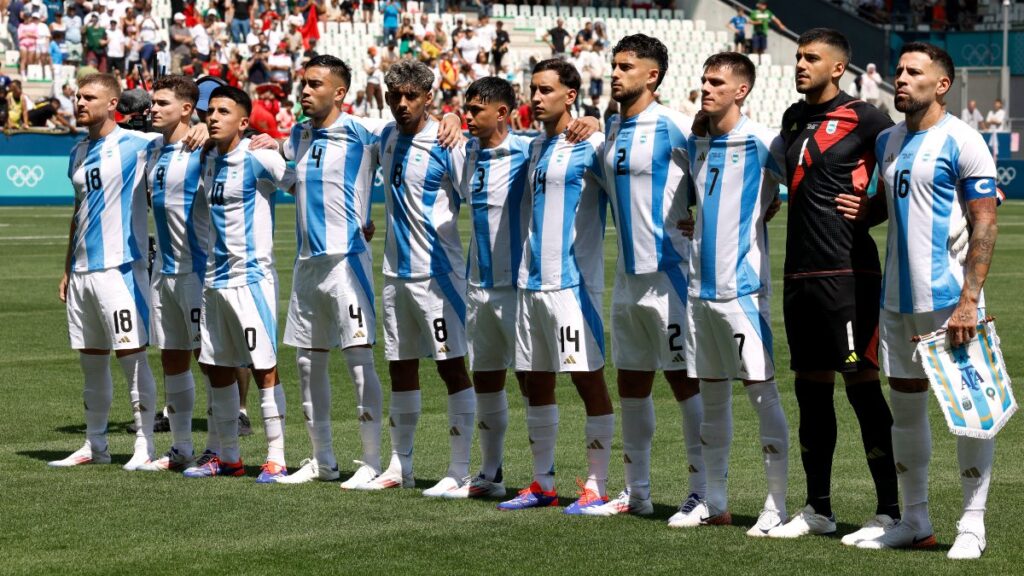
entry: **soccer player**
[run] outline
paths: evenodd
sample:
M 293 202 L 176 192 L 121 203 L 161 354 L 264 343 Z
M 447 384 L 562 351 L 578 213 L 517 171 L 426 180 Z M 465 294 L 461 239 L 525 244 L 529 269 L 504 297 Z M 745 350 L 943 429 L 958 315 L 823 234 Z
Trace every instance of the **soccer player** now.
M 696 218 L 690 263 L 689 294 L 690 321 L 686 341 L 687 373 L 699 378 L 704 410 L 701 434 L 708 489 L 699 518 L 700 524 L 719 525 L 732 523 L 727 504 L 727 476 L 729 451 L 732 438 L 732 380 L 740 378 L 757 415 L 768 490 L 764 507 L 747 535 L 764 537 L 770 529 L 781 524 L 786 514 L 788 431 L 775 380 L 769 312 L 770 287 L 766 213 L 778 194 L 778 183 L 782 180 L 781 163 L 770 152 L 774 135 L 742 114 L 740 109 L 754 85 L 755 69 L 748 57 L 731 51 L 713 55 L 705 61 L 702 82 L 702 111 L 708 119 L 706 136 L 691 135 L 687 144 L 696 204 Z
M 849 62 L 850 47 L 846 38 L 835 30 L 819 28 L 806 31 L 798 40 L 795 84 L 805 100 L 792 105 L 783 117 L 782 139 L 789 196 L 783 309 L 799 408 L 799 437 L 807 490 L 806 506 L 783 526 L 771 530 L 770 537 L 794 538 L 808 534 L 831 534 L 837 530 L 830 497 L 832 463 L 837 439 L 837 424 L 833 398 L 836 372 L 842 373 L 847 397 L 860 424 L 862 440 L 877 499 L 875 514 L 860 530 L 843 537 L 844 545 L 877 536 L 899 516 L 896 470 L 892 456 L 891 414 L 881 388 L 877 364 L 878 308 L 881 286 L 881 272 L 876 245 L 866 224 L 845 220 L 836 208 L 836 198 L 842 194 L 866 195 L 875 164 L 874 141 L 879 133 L 893 124 L 889 117 L 872 106 L 840 91 L 839 84 Z
M 71 222 L 64 271 L 57 294 L 66 305 L 71 345 L 77 351 L 84 377 L 83 395 L 87 438 L 84 445 L 66 458 L 48 463 L 58 468 L 110 461 L 106 431 L 113 392 L 109 358 L 112 348 L 128 382 L 136 434 L 134 453 L 123 469 L 136 470 L 154 457 L 153 428 L 156 406 L 156 385 L 145 354 L 149 339 L 149 298 L 146 256 L 147 230 L 145 164 L 149 154 L 160 144 L 159 135 L 124 130 L 115 123 L 114 114 L 121 93 L 120 82 L 113 75 L 93 74 L 82 79 L 76 99 L 76 124 L 87 129 L 89 134 L 72 149 L 68 173 L 75 190 L 75 208 Z
M 207 118 L 211 139 L 215 146 L 203 163 L 203 187 L 210 213 L 210 230 L 207 243 L 209 258 L 205 279 L 204 306 L 201 318 L 201 352 L 199 361 L 206 366 L 212 387 L 212 413 L 219 439 L 220 452 L 217 457 L 184 470 L 187 477 L 240 476 L 244 473 L 239 447 L 238 430 L 240 401 L 235 368 L 250 367 L 261 396 L 261 408 L 268 447 L 267 458 L 257 479 L 261 483 L 271 483 L 287 475 L 284 456 L 284 433 L 285 397 L 276 369 L 277 281 L 273 255 L 273 194 L 277 188 L 291 188 L 285 180 L 286 164 L 279 154 L 271 150 L 254 150 L 242 135 L 247 126 L 252 104 L 247 94 L 234 87 L 220 86 L 211 93 Z
M 690 240 L 674 232 L 675 222 L 687 216 L 688 188 L 686 142 L 693 119 L 657 103 L 654 95 L 668 68 L 668 48 L 656 38 L 638 34 L 623 38 L 613 49 L 612 96 L 620 105 L 620 115 L 611 121 L 597 169 L 609 197 L 618 234 L 619 256 L 612 303 L 612 338 L 618 385 L 627 487 L 619 496 L 604 505 L 585 509 L 585 514 L 610 515 L 625 513 L 648 515 L 654 512 L 650 497 L 650 455 L 655 423 L 652 389 L 656 371 L 663 370 L 682 413 L 689 474 L 689 495 L 669 523 L 674 526 L 695 522 L 693 515 L 704 494 L 704 471 L 700 440 L 702 412 L 698 380 L 687 376 L 685 358 L 687 282 Z
M 582 84 L 578 71 L 563 59 L 548 59 L 534 66 L 531 83 L 532 105 L 537 118 L 544 124 L 544 135 L 534 140 L 530 147 L 529 188 L 532 215 L 518 278 L 518 306 L 516 326 L 516 370 L 525 371 L 528 398 L 527 423 L 533 460 L 533 483 L 512 499 L 498 505 L 502 511 L 558 505 L 553 473 L 559 414 L 555 393 L 557 372 L 569 372 L 588 413 L 585 429 L 589 471 L 579 499 L 564 510 L 569 514 L 582 514 L 582 509 L 607 503 L 606 486 L 612 437 L 614 433 L 614 414 L 603 375 L 604 355 L 604 332 L 602 316 L 604 203 L 606 199 L 595 176 L 590 173 L 604 136 L 596 133 L 582 143 L 570 144 L 563 132 L 571 119 L 570 110 Z
M 893 449 L 903 501 L 902 518 L 878 537 L 856 543 L 863 548 L 934 547 L 935 540 L 928 510 L 928 470 L 931 453 L 930 429 L 927 411 L 929 387 L 925 372 L 915 358 L 913 337 L 944 328 L 953 347 L 964 345 L 974 337 L 984 298 L 982 288 L 987 277 L 997 235 L 996 210 L 995 163 L 980 133 L 945 110 L 945 98 L 954 80 L 954 65 L 947 52 L 928 43 L 908 43 L 902 47 L 895 78 L 897 110 L 905 114 L 905 121 L 879 134 L 875 148 L 883 191 L 871 201 L 872 223 L 888 218 L 887 253 L 882 289 L 880 332 L 882 365 L 891 387 Z M 979 559 L 986 546 L 984 516 L 994 457 L 994 441 L 957 436 L 957 449 L 963 498 L 963 513 L 957 525 L 957 536 L 947 556 L 954 559 Z M 965 265 L 960 265 L 946 249 L 948 230 L 959 221 L 965 212 L 972 226 Z
M 463 358 L 467 350 L 465 324 L 465 280 L 461 271 L 462 249 L 456 225 L 459 204 L 458 191 L 465 158 L 465 148 L 444 149 L 438 142 L 439 123 L 428 116 L 426 107 L 432 100 L 433 73 L 421 62 L 404 61 L 392 66 L 385 78 L 387 102 L 396 120 L 384 128 L 376 150 L 383 171 L 387 218 L 387 233 L 385 245 L 383 302 L 385 333 L 385 350 L 391 381 L 390 426 L 393 453 L 388 468 L 374 479 L 355 488 L 371 490 L 413 486 L 413 451 L 415 431 L 421 409 L 419 358 L 434 357 L 438 373 L 447 387 L 448 423 L 451 454 L 448 470 L 436 485 L 423 491 L 424 495 L 438 497 L 463 485 L 469 474 L 469 460 L 476 401 Z

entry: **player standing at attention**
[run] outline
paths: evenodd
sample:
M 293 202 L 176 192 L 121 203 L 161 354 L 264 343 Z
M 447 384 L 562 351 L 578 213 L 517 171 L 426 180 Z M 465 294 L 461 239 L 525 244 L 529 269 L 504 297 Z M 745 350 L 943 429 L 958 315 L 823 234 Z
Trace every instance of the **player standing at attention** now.
M 848 40 L 836 30 L 819 28 L 806 31 L 798 40 L 795 84 L 805 100 L 792 105 L 783 118 L 782 139 L 785 149 L 789 202 L 783 309 L 800 414 L 799 437 L 807 488 L 806 506 L 784 525 L 769 532 L 771 537 L 793 538 L 809 534 L 832 534 L 837 528 L 831 505 L 831 470 L 838 433 L 833 396 L 836 371 L 842 374 L 847 397 L 860 424 L 862 440 L 877 499 L 875 514 L 861 529 L 841 539 L 847 546 L 878 535 L 899 516 L 898 489 L 892 452 L 891 415 L 879 382 L 877 354 L 881 270 L 876 246 L 865 223 L 846 221 L 835 207 L 839 194 L 866 195 L 875 164 L 874 142 L 880 132 L 893 125 L 891 119 L 876 108 L 840 91 L 839 84 L 851 56 Z
M 648 515 L 654 512 L 650 497 L 650 453 L 656 424 L 652 391 L 656 371 L 663 370 L 681 410 L 689 474 L 689 495 L 669 523 L 673 526 L 694 522 L 693 512 L 704 496 L 704 470 L 700 440 L 702 412 L 698 380 L 687 376 L 685 358 L 687 282 L 690 240 L 674 232 L 676 221 L 687 217 L 688 187 L 686 144 L 693 119 L 655 102 L 655 93 L 668 69 L 669 53 L 663 42 L 640 33 L 623 38 L 613 49 L 612 96 L 620 105 L 620 115 L 611 121 L 597 169 L 609 198 L 618 234 L 619 254 L 612 306 L 613 361 L 616 365 L 627 485 L 619 497 L 604 505 L 586 509 L 585 514 L 610 515 L 625 513 Z
M 48 463 L 53 467 L 110 462 L 106 431 L 113 392 L 109 356 L 112 348 L 128 382 L 136 431 L 134 453 L 123 469 L 134 471 L 154 457 L 153 426 L 156 409 L 156 385 L 145 354 L 149 338 L 149 297 L 145 243 L 147 239 L 145 164 L 149 155 L 160 143 L 160 136 L 121 129 L 113 119 L 121 91 L 120 84 L 113 75 L 95 74 L 82 78 L 76 100 L 77 125 L 88 129 L 88 137 L 75 144 L 70 157 L 68 176 L 75 188 L 75 207 L 70 226 L 68 246 L 58 297 L 66 304 L 71 346 L 78 351 L 84 378 L 83 394 L 87 438 L 84 445 L 66 458 Z
M 385 350 L 391 381 L 390 424 L 392 456 L 388 469 L 374 479 L 355 488 L 371 490 L 413 486 L 413 453 L 415 430 L 421 410 L 419 358 L 434 357 L 438 373 L 447 387 L 448 425 L 451 453 L 448 471 L 436 485 L 423 491 L 424 495 L 438 497 L 462 486 L 468 476 L 476 398 L 463 359 L 467 350 L 465 324 L 465 281 L 460 268 L 463 256 L 457 228 L 458 193 L 465 157 L 464 146 L 447 151 L 439 144 L 439 123 L 427 116 L 427 104 L 433 100 L 433 73 L 421 62 L 404 61 L 392 66 L 385 79 L 387 101 L 396 121 L 383 129 L 377 151 L 384 178 L 387 218 L 387 233 L 385 245 L 383 302 L 385 333 Z
M 602 318 L 604 203 L 606 199 L 595 176 L 590 173 L 604 136 L 596 133 L 583 142 L 571 145 L 563 134 L 571 119 L 570 111 L 582 83 L 576 68 L 562 59 L 549 59 L 535 65 L 531 82 L 532 105 L 537 118 L 544 124 L 544 135 L 535 139 L 530 146 L 529 187 L 532 215 L 518 279 L 518 306 L 516 326 L 516 369 L 526 373 L 528 399 L 527 424 L 533 461 L 533 482 L 516 497 L 498 505 L 502 511 L 558 505 L 554 482 L 554 466 L 559 414 L 555 393 L 557 372 L 569 372 L 587 412 L 585 443 L 589 462 L 589 473 L 578 500 L 564 510 L 569 514 L 582 514 L 582 509 L 607 503 L 606 486 L 611 444 L 614 433 L 614 414 L 603 375 L 604 357 L 604 331 Z
M 234 87 L 222 86 L 215 89 L 210 97 L 207 121 L 215 148 L 204 161 L 203 186 L 210 212 L 210 232 L 207 244 L 209 256 L 204 293 L 204 307 L 201 320 L 201 363 L 205 365 L 212 384 L 212 416 L 216 421 L 220 453 L 206 463 L 188 468 L 184 473 L 187 477 L 242 476 L 244 472 L 239 450 L 238 419 L 240 400 L 235 368 L 250 367 L 261 396 L 261 407 L 269 453 L 256 482 L 271 483 L 287 475 L 284 456 L 284 436 L 285 396 L 276 369 L 277 281 L 273 255 L 273 194 L 278 187 L 289 189 L 290 183 L 285 183 L 286 164 L 276 151 L 251 149 L 249 139 L 242 138 L 251 112 L 251 102 L 247 94 Z
M 783 178 L 779 162 L 770 154 L 774 133 L 744 116 L 740 110 L 755 82 L 755 69 L 749 58 L 736 52 L 722 52 L 706 59 L 702 81 L 702 112 L 708 116 L 707 136 L 690 136 L 688 152 L 696 198 L 696 218 L 690 263 L 689 302 L 691 317 L 686 344 L 688 373 L 699 378 L 704 411 L 701 433 L 707 476 L 707 493 L 699 524 L 719 525 L 732 523 L 727 504 L 728 457 L 732 438 L 732 380 L 741 379 L 759 421 L 761 447 L 768 487 L 768 497 L 755 525 L 746 534 L 764 537 L 770 529 L 781 524 L 786 514 L 788 431 L 775 379 L 769 311 L 770 281 L 766 214 L 778 195 L 778 184 Z
M 902 518 L 878 537 L 856 543 L 863 548 L 934 547 L 935 540 L 928 510 L 928 471 L 931 452 L 931 437 L 927 409 L 930 384 L 916 359 L 913 338 L 945 327 L 952 347 L 960 346 L 973 339 L 984 300 L 982 288 L 988 274 L 997 235 L 996 165 L 980 133 L 945 110 L 945 98 L 954 80 L 954 65 L 947 52 L 928 43 L 910 43 L 903 45 L 894 81 L 896 89 L 895 106 L 907 119 L 880 134 L 875 147 L 883 191 L 872 198 L 870 224 L 889 219 L 880 326 L 882 365 L 891 387 L 893 449 L 903 501 Z M 957 536 L 947 556 L 954 559 L 979 559 L 986 546 L 984 516 L 994 457 L 994 441 L 957 436 L 957 449 L 963 497 L 963 514 L 957 525 Z M 965 265 L 960 265 L 946 247 L 949 231 L 966 214 L 972 226 Z M 842 197 L 845 207 L 858 204 L 857 196 Z

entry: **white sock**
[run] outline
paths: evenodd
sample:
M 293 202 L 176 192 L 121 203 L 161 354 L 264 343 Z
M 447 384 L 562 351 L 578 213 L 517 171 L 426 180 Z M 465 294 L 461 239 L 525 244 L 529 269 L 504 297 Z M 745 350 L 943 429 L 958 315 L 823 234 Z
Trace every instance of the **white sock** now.
M 555 447 L 558 433 L 559 417 L 559 410 L 557 404 L 538 406 L 527 406 L 527 427 L 533 460 L 533 478 L 545 492 L 554 490 L 554 473 Z
M 157 399 L 156 384 L 148 363 L 146 352 L 142 351 L 130 355 L 118 358 L 128 384 L 133 411 L 134 422 L 139 429 L 136 433 L 135 452 L 146 450 L 150 457 L 154 457 L 153 436 L 153 428 L 157 406 Z
M 208 376 L 203 372 L 203 379 L 205 383 L 207 406 L 207 438 L 205 450 L 214 454 L 219 454 L 220 450 L 220 440 L 217 428 L 217 421 L 212 412 L 213 400 L 213 396 L 212 387 Z
M 903 521 L 915 527 L 922 532 L 930 532 L 931 528 L 928 509 L 928 474 L 932 445 L 927 410 L 929 392 L 907 393 L 891 390 L 890 397 L 893 419 L 892 435 L 893 445 L 893 453 L 903 505 L 902 515 Z
M 297 364 L 299 375 L 300 393 L 304 418 L 316 461 L 321 467 L 334 468 L 337 464 L 333 450 L 331 423 L 331 391 L 328 371 L 329 353 L 302 349 L 297 349 Z
M 485 479 L 497 482 L 502 482 L 500 471 L 503 463 L 503 448 L 506 431 L 508 426 L 509 412 L 506 392 L 502 390 L 494 393 L 477 393 L 477 417 L 482 460 L 481 471 Z
M 706 488 L 705 467 L 701 442 L 701 426 L 704 415 L 702 398 L 699 393 L 678 403 L 682 417 L 683 438 L 687 456 L 689 481 L 689 492 L 704 498 Z
M 750 402 L 759 418 L 759 431 L 768 491 L 764 509 L 778 511 L 782 516 L 786 516 L 786 504 L 788 461 L 788 425 L 781 404 L 777 386 L 774 380 L 755 384 L 745 387 Z
M 606 496 L 607 491 L 606 487 L 611 453 L 611 445 L 614 434 L 614 414 L 596 416 L 587 416 L 585 428 L 585 440 L 587 448 L 588 468 L 588 476 L 585 484 L 586 488 L 596 491 L 601 497 Z
M 191 369 L 180 374 L 172 375 L 165 375 L 165 388 L 166 408 L 172 436 L 172 445 L 179 453 L 187 456 L 193 453 L 192 431 L 191 427 L 195 401 L 195 385 Z
M 107 434 L 108 419 L 113 397 L 113 386 L 110 368 L 109 355 L 93 355 L 80 353 L 80 363 L 84 378 L 83 401 L 85 409 L 86 431 L 87 439 L 94 451 L 100 452 L 108 450 Z
M 644 398 L 620 398 L 621 422 L 626 484 L 635 499 L 650 499 L 650 461 L 651 447 L 655 429 L 655 418 L 654 403 L 651 395 Z
M 356 404 L 362 450 L 362 461 L 380 471 L 380 455 L 382 416 L 382 391 L 381 382 L 375 369 L 372 349 L 356 347 L 343 350 L 356 395 Z
M 983 536 L 985 535 L 984 516 L 994 457 L 994 439 L 985 440 L 959 436 L 957 440 L 957 449 L 963 495 L 963 515 L 960 521 Z
M 714 382 L 700 381 L 700 387 L 704 413 L 704 417 L 701 425 L 702 453 L 705 464 L 706 476 L 706 502 L 718 512 L 727 512 L 727 479 L 730 447 L 733 435 L 732 408 L 732 383 L 727 381 L 723 382 Z
M 217 440 L 219 449 L 218 455 L 222 461 L 232 463 L 241 461 L 240 454 L 238 428 L 238 417 L 240 405 L 239 387 L 236 381 L 229 386 L 221 388 L 212 387 L 212 416 L 216 423 Z
M 283 387 L 279 383 L 273 387 L 260 389 L 261 405 L 261 410 L 268 449 L 267 460 L 285 467 L 284 444 L 284 421 L 286 409 Z
M 472 387 L 447 396 L 447 407 L 449 431 L 450 455 L 450 462 L 446 475 L 460 480 L 468 476 L 473 433 L 473 426 L 476 409 L 476 397 Z
M 415 432 L 421 411 L 421 390 L 401 392 L 392 391 L 390 407 L 390 431 L 392 447 L 392 461 L 388 468 L 394 471 L 400 471 L 404 476 L 413 472 L 413 456 Z M 398 470 L 393 469 L 395 465 L 399 466 Z

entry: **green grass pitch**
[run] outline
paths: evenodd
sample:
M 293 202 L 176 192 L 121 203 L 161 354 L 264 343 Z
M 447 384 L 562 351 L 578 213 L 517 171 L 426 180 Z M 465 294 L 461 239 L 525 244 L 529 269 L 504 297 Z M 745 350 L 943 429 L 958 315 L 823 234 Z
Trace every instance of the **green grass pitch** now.
M 249 477 L 192 481 L 175 474 L 126 473 L 115 465 L 54 470 L 44 464 L 81 446 L 84 428 L 79 361 L 68 345 L 65 311 L 56 295 L 71 208 L 0 208 L 0 542 L 2 574 L 107 574 L 150 573 L 258 574 L 305 573 L 370 574 L 575 574 L 688 573 L 781 574 L 962 573 L 967 567 L 945 559 L 945 550 L 953 539 L 961 502 L 954 442 L 935 406 L 931 408 L 934 449 L 930 501 L 941 550 L 925 552 L 877 552 L 849 550 L 835 538 L 815 537 L 785 542 L 750 539 L 743 532 L 755 519 L 765 494 L 754 415 L 738 384 L 734 390 L 735 438 L 731 460 L 730 491 L 735 527 L 671 531 L 664 522 L 685 495 L 685 463 L 679 412 L 666 383 L 660 377 L 655 392 L 658 423 L 652 460 L 654 519 L 565 517 L 558 508 L 503 514 L 491 502 L 430 500 L 413 490 L 345 494 L 336 483 L 293 486 L 256 485 L 252 476 L 266 454 L 255 391 L 247 399 L 256 432 L 241 443 Z M 1000 433 L 987 522 L 989 548 L 982 560 L 969 568 L 976 573 L 1019 574 L 1024 534 L 1014 523 L 1024 514 L 1024 428 L 1019 415 Z M 997 316 L 1010 375 L 1024 375 L 1024 308 L 1015 295 L 1024 277 L 1024 204 L 1011 202 L 1000 209 L 1000 237 L 987 289 L 990 314 Z M 836 393 L 840 433 L 834 469 L 833 500 L 842 535 L 873 515 L 874 493 L 860 444 L 858 425 L 841 389 Z M 781 270 L 786 210 L 770 225 L 774 282 L 772 309 L 779 383 L 791 431 L 789 512 L 801 508 L 805 490 L 796 433 L 797 411 L 781 314 Z M 448 456 L 444 391 L 430 361 L 422 362 L 424 396 L 416 447 L 417 488 L 429 487 L 444 472 Z M 565 504 L 574 494 L 574 477 L 585 475 L 582 404 L 564 378 L 559 389 L 562 417 L 557 457 L 558 485 Z M 345 477 L 353 471 L 358 442 L 352 389 L 339 353 L 332 354 L 335 447 Z M 285 453 L 293 469 L 311 452 L 300 410 L 293 349 L 280 347 L 280 369 L 289 402 Z M 529 482 L 530 466 L 522 403 L 510 376 L 510 424 L 504 469 L 510 490 Z M 277 210 L 276 251 L 280 277 L 279 330 L 283 330 L 295 248 L 293 207 L 282 206 Z M 134 440 L 122 430 L 130 418 L 128 394 L 118 366 L 114 365 L 115 394 L 110 437 L 115 464 L 127 461 Z M 373 243 L 378 301 L 384 226 L 380 205 L 374 207 L 378 233 Z M 615 231 L 610 226 L 606 242 L 606 307 L 615 266 Z M 621 441 L 614 443 L 609 491 L 622 487 Z M 205 396 L 199 389 L 194 427 L 197 446 L 205 439 Z M 387 399 L 388 375 L 380 344 L 375 349 Z M 149 360 L 160 382 L 158 354 L 152 349 Z M 158 451 L 168 448 L 169 434 L 157 435 Z M 605 370 L 614 395 L 614 370 Z M 876 237 L 884 252 L 883 226 Z M 480 453 L 474 445 L 473 471 Z

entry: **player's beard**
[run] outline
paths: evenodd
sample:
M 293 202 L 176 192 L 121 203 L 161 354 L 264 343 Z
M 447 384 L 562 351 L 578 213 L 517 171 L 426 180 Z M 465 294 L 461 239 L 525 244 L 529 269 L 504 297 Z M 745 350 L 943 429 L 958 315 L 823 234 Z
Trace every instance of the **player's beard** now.
M 628 89 L 624 87 L 621 93 L 617 96 L 612 96 L 620 105 L 624 105 L 634 101 L 640 97 L 646 88 L 642 84 Z
M 898 96 L 894 101 L 895 108 L 899 111 L 907 115 L 914 114 L 926 108 L 931 104 L 929 102 L 918 100 L 908 96 L 901 101 Z

